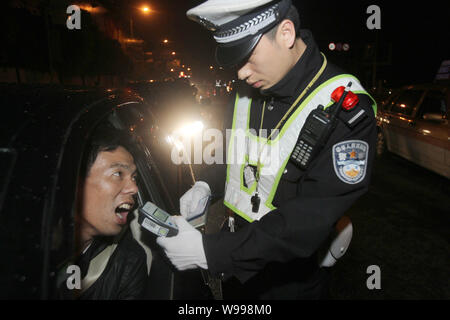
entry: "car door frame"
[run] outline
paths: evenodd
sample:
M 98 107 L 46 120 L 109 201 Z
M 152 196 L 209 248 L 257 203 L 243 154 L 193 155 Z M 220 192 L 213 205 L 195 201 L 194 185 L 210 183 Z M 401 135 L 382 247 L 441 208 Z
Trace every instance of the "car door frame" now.
M 385 115 L 386 120 L 383 125 L 383 134 L 386 142 L 386 146 L 389 151 L 390 152 L 394 153 L 414 162 L 416 161 L 414 155 L 417 151 L 415 148 L 412 136 L 412 125 L 414 121 L 418 106 L 421 104 L 425 95 L 425 90 L 421 88 L 408 87 L 404 89 L 394 98 L 390 102 Z M 416 103 L 412 108 L 411 114 L 409 115 L 393 112 L 393 107 L 403 93 L 411 90 L 418 90 L 422 91 L 420 97 Z
M 448 93 L 440 88 L 427 88 L 423 97 L 414 115 L 414 121 L 412 124 L 416 148 L 417 152 L 415 153 L 414 162 L 425 168 L 450 178 L 450 170 L 446 160 L 449 156 L 449 140 L 448 101 Z M 437 121 L 420 119 L 421 109 L 428 94 L 433 91 L 441 91 L 447 104 L 446 117 L 441 123 Z

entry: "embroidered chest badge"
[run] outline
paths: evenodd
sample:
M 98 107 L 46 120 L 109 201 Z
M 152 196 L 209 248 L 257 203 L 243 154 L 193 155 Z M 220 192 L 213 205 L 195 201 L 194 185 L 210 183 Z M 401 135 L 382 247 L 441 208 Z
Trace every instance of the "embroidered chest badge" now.
M 332 149 L 333 163 L 335 171 L 340 180 L 349 184 L 355 184 L 361 182 L 364 178 L 366 174 L 368 152 L 369 148 L 368 144 L 366 142 L 359 140 L 349 140 L 335 144 Z

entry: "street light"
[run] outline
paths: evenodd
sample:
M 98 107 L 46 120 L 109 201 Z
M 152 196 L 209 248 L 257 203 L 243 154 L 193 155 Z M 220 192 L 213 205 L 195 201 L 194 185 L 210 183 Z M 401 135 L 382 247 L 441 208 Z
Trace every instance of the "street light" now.
M 130 37 L 133 38 L 134 38 L 133 28 L 133 24 L 132 13 L 130 13 Z M 137 9 L 139 10 L 145 14 L 149 14 L 151 11 L 149 7 L 148 6 L 144 6 L 140 8 Z

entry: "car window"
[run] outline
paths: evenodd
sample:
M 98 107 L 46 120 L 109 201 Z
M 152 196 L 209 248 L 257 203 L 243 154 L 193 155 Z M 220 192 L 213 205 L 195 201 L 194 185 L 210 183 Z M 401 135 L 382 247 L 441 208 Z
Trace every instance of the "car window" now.
M 422 119 L 424 115 L 428 113 L 437 114 L 443 116 L 447 113 L 447 105 L 445 100 L 445 96 L 443 92 L 436 90 L 430 90 L 426 95 L 420 107 L 419 114 L 419 118 Z
M 401 93 L 397 99 L 393 100 L 393 104 L 391 112 L 393 113 L 410 116 L 412 113 L 415 107 L 419 101 L 423 93 L 423 91 L 419 90 L 407 90 L 402 93 Z
M 400 93 L 398 92 L 399 91 L 395 92 L 390 96 L 383 102 L 381 104 L 380 110 L 384 112 L 389 112 L 391 108 L 392 104 L 393 106 L 393 101 L 396 101 Z

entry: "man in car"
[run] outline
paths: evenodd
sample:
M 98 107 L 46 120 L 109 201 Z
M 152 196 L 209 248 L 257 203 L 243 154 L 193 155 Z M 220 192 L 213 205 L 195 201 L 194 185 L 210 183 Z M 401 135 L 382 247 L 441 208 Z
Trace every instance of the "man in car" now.
M 82 299 L 134 299 L 141 298 L 144 293 L 148 277 L 145 251 L 134 239 L 127 225 L 128 216 L 135 205 L 135 196 L 138 191 L 136 183 L 136 166 L 129 150 L 129 143 L 124 135 L 120 131 L 107 127 L 100 127 L 92 137 L 86 155 L 80 178 L 80 185 L 77 196 L 78 200 L 75 221 L 77 257 L 73 263 L 81 269 L 81 288 L 73 288 L 67 285 L 67 280 L 60 285 L 61 297 L 65 299 L 77 298 Z

